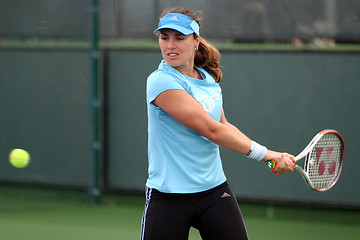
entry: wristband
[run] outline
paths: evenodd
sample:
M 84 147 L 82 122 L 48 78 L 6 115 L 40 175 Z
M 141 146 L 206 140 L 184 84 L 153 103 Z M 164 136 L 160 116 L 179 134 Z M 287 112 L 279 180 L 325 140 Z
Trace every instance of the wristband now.
M 260 161 L 264 159 L 267 153 L 267 149 L 266 147 L 259 144 L 254 141 L 252 141 L 252 145 L 250 150 L 248 154 L 246 155 L 250 158 Z

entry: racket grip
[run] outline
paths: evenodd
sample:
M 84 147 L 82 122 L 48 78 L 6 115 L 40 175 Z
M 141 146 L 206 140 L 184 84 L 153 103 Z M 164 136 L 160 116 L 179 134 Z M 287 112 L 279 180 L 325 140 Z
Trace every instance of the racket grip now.
M 271 170 L 275 169 L 276 165 L 275 161 L 273 160 L 267 160 L 265 163 L 266 168 L 271 171 Z

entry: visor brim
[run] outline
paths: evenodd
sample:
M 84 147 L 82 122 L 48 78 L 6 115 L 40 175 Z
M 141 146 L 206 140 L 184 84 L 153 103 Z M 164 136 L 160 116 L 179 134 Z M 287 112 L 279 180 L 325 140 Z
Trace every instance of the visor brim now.
M 177 31 L 185 35 L 189 35 L 196 32 L 194 32 L 194 31 L 178 25 L 170 24 L 166 24 L 156 29 L 153 33 L 155 33 L 160 30 L 163 29 L 172 29 Z

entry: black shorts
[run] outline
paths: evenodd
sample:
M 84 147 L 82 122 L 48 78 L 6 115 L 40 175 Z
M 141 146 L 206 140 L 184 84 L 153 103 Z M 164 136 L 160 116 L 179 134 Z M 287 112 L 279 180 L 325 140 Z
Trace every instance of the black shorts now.
M 200 193 L 182 194 L 172 194 L 159 192 L 156 189 L 146 188 L 146 203 L 142 221 L 141 236 L 141 240 L 188 240 L 190 226 L 199 230 L 202 239 L 207 240 L 247 240 L 248 238 L 244 222 L 237 202 L 231 190 L 226 182 L 217 187 Z

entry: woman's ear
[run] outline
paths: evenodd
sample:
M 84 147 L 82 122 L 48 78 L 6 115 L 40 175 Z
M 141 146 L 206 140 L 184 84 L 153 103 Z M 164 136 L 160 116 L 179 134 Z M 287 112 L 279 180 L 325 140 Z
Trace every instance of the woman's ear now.
M 194 48 L 195 46 L 195 50 L 199 50 L 198 49 L 200 43 L 200 39 L 198 38 L 196 38 L 195 40 L 195 44 Z

